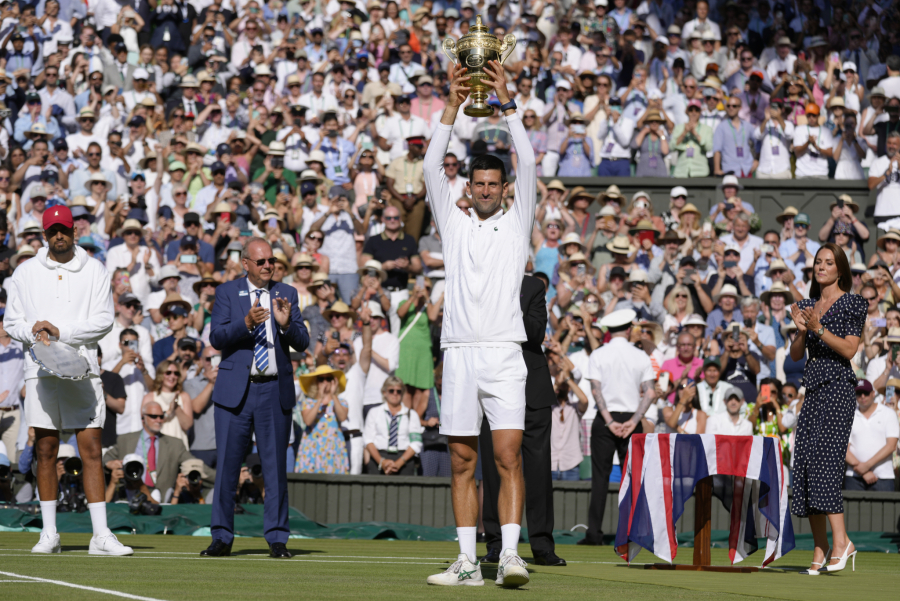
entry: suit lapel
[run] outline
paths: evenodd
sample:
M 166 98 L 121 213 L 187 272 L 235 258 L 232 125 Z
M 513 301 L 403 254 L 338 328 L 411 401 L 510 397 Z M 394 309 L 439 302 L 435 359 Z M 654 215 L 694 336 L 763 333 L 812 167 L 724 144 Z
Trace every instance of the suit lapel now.
M 238 287 L 239 291 L 238 300 L 238 304 L 240 308 L 242 316 L 246 316 L 249 312 L 251 308 L 251 301 L 249 292 L 248 281 L 245 276 L 243 279 L 239 281 Z
M 278 282 L 272 282 L 269 289 L 270 307 L 270 319 L 273 336 L 273 342 L 277 348 L 280 331 L 279 331 L 280 327 L 274 317 L 274 310 L 275 300 L 282 298 Z

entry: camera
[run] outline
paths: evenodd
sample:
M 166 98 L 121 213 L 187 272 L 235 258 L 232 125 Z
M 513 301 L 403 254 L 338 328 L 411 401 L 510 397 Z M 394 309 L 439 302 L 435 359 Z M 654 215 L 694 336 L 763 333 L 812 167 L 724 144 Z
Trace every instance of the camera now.
M 128 503 L 129 511 L 132 515 L 138 515 L 155 516 L 161 514 L 161 506 L 150 502 L 146 494 L 142 492 L 137 492 Z
M 87 500 L 83 488 L 83 483 L 79 477 L 83 472 L 83 464 L 81 459 L 77 457 L 68 457 L 63 464 L 64 473 L 60 481 L 60 492 L 57 507 L 58 512 L 65 512 L 82 513 L 87 511 Z
M 743 319 L 744 326 L 749 329 L 753 329 L 753 321 L 752 319 L 748 317 Z
M 257 479 L 262 477 L 262 469 L 261 464 L 257 463 L 250 466 L 250 472 L 252 477 Z
M 197 470 L 191 470 L 187 475 L 188 482 L 192 486 L 199 486 L 202 482 L 202 474 Z
M 7 482 L 11 481 L 12 477 L 12 473 L 9 465 L 0 465 L 0 482 Z
M 274 156 L 270 159 L 270 163 L 273 168 L 278 169 L 283 168 L 284 164 L 284 159 L 281 157 Z
M 126 481 L 133 483 L 141 481 L 144 473 L 144 465 L 139 461 L 131 461 L 123 465 L 123 470 Z
M 739 339 L 740 331 L 740 327 L 736 324 L 732 327 L 732 331 L 731 336 L 733 341 L 737 342 Z

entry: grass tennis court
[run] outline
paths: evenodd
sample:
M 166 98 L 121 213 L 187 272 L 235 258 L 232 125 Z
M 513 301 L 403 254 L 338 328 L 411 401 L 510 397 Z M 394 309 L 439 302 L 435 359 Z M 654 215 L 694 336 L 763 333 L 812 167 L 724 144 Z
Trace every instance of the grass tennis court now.
M 504 590 L 493 585 L 494 567 L 484 566 L 485 587 L 429 587 L 423 583 L 428 575 L 445 568 L 458 551 L 456 543 L 291 539 L 287 547 L 296 555 L 290 560 L 269 560 L 264 540 L 252 538 L 236 538 L 231 558 L 201 558 L 198 554 L 210 541 L 203 537 L 150 535 L 120 536 L 120 540 L 136 549 L 133 558 L 90 557 L 87 553 L 89 534 L 62 534 L 63 554 L 52 556 L 34 556 L 28 553 L 38 534 L 0 532 L 0 597 L 4 600 L 70 601 L 116 599 L 178 600 L 335 599 L 391 600 L 508 598 L 534 592 L 540 599 L 612 599 L 633 601 L 663 599 L 717 600 L 778 599 L 818 601 L 895 598 L 900 588 L 900 555 L 861 552 L 857 557 L 857 571 L 806 578 L 790 571 L 805 568 L 812 552 L 796 550 L 774 565 L 780 569 L 751 574 L 729 574 L 649 571 L 626 568 L 610 547 L 559 546 L 558 551 L 570 564 L 564 568 L 530 567 L 532 582 L 519 591 Z M 713 563 L 727 565 L 727 551 L 713 549 Z M 693 550 L 681 547 L 677 556 L 681 563 L 690 563 Z M 523 558 L 531 563 L 528 544 L 519 546 Z M 758 565 L 761 553 L 744 563 Z M 652 556 L 643 551 L 638 560 L 650 561 Z

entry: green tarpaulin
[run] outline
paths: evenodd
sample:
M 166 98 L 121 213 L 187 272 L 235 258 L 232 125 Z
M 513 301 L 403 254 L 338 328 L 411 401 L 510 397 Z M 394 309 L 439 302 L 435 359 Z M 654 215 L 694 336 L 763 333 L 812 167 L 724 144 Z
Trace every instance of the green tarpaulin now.
M 451 526 L 441 528 L 386 522 L 362 522 L 326 525 L 312 521 L 296 508 L 289 508 L 289 523 L 291 536 L 296 538 L 379 539 L 438 541 L 456 541 L 456 529 Z M 211 505 L 175 505 L 163 506 L 160 516 L 139 516 L 129 513 L 127 504 L 108 504 L 108 525 L 115 533 L 201 535 L 208 536 L 211 517 Z M 896 553 L 900 547 L 900 534 L 868 532 L 851 532 L 850 536 L 859 551 L 867 551 Z M 235 515 L 235 533 L 239 536 L 260 537 L 264 536 L 263 505 L 243 505 L 243 513 Z M 36 531 L 42 527 L 41 516 L 18 509 L 0 509 L 0 530 L 13 531 Z M 61 532 L 88 533 L 92 531 L 89 513 L 57 513 L 57 529 Z M 556 544 L 574 544 L 584 536 L 582 531 L 574 532 L 559 530 L 553 532 Z M 716 548 L 728 548 L 728 531 L 715 529 L 712 533 L 712 546 Z M 795 535 L 796 548 L 800 550 L 813 550 L 812 535 Z M 679 547 L 693 547 L 693 536 L 690 532 L 678 535 Z M 607 536 L 605 542 L 612 545 L 612 536 Z M 760 538 L 760 548 L 765 548 L 765 541 Z M 523 530 L 523 536 L 527 543 L 527 531 Z

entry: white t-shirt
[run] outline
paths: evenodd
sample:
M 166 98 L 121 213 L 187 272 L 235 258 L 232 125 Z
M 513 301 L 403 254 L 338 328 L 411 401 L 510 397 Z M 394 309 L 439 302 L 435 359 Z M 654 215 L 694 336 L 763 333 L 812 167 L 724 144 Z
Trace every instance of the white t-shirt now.
M 347 418 L 341 425 L 345 427 L 349 430 L 362 430 L 364 426 L 363 411 L 364 392 L 366 381 L 366 375 L 359 366 L 358 361 L 346 371 L 346 386 L 344 392 L 340 395 L 347 403 L 348 413 Z
M 408 150 L 406 139 L 415 136 L 421 136 L 428 139 L 432 136 L 424 119 L 411 114 L 409 120 L 403 118 L 399 113 L 396 113 L 384 121 L 384 128 L 380 130 L 381 134 L 391 146 L 389 153 L 391 161 L 405 154 Z
M 722 412 L 709 417 L 706 423 L 706 434 L 730 435 L 739 436 L 749 436 L 753 435 L 753 427 L 751 423 L 743 417 L 739 417 L 738 422 L 735 424 L 727 412 Z
M 828 175 L 828 159 L 816 150 L 818 149 L 809 146 L 806 151 L 796 159 L 796 177 L 824 176 Z M 824 133 L 820 126 L 799 125 L 794 129 L 793 140 L 794 147 L 805 145 L 812 135 L 818 144 L 825 146 Z
M 383 331 L 373 337 L 372 346 L 372 351 L 388 361 L 389 371 L 385 371 L 372 359 L 365 381 L 363 400 L 363 406 L 379 404 L 384 402 L 381 392 L 382 385 L 389 375 L 393 374 L 398 365 L 400 345 L 398 338 L 391 333 Z M 354 339 L 354 348 L 357 358 L 362 352 L 362 337 Z
M 632 413 L 637 410 L 641 398 L 640 387 L 643 382 L 654 381 L 656 377 L 650 359 L 645 352 L 639 350 L 622 337 L 613 337 L 611 341 L 591 354 L 586 377 L 599 382 L 608 411 Z
M 891 165 L 891 159 L 885 155 L 877 158 L 870 167 L 869 172 L 869 177 L 880 177 L 886 174 L 890 168 L 891 170 L 886 180 L 879 185 L 874 215 L 877 217 L 886 216 L 893 216 L 900 215 L 900 172 L 895 167 Z
M 848 451 L 861 461 L 867 461 L 886 445 L 889 438 L 900 439 L 900 424 L 896 413 L 886 406 L 878 403 L 872 414 L 867 420 L 857 408 L 852 426 Z M 894 474 L 891 455 L 885 458 L 871 470 L 878 479 L 894 479 Z M 850 476 L 855 475 L 852 469 L 848 467 L 845 475 Z
M 852 142 L 852 138 L 855 136 L 864 154 L 867 148 L 866 140 L 861 136 L 856 136 L 855 132 L 851 132 L 851 135 L 844 136 L 844 141 L 842 145 L 841 154 L 837 162 L 835 174 L 834 178 L 841 180 L 862 180 L 866 178 L 862 168 L 861 162 L 865 155 L 859 156 Z M 838 143 L 838 139 L 833 136 L 829 136 L 829 147 L 833 151 L 836 147 Z

